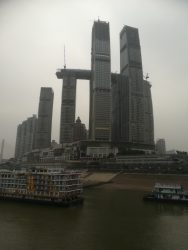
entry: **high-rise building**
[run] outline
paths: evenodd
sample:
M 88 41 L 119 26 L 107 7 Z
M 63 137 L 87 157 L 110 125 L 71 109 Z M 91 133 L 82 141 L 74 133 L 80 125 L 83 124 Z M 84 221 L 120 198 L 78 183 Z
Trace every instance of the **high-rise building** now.
M 0 156 L 0 164 L 3 160 L 4 146 L 5 141 L 3 138 L 1 145 Z
M 20 152 L 21 142 L 21 124 L 19 124 L 17 128 L 16 142 L 15 149 L 15 157 L 17 160 L 20 156 Z
M 74 124 L 73 131 L 73 141 L 75 141 L 86 140 L 87 138 L 87 133 L 86 129 L 85 124 L 82 123 L 80 119 L 80 118 L 79 116 Z
M 90 101 L 89 124 L 89 138 L 92 140 L 109 141 L 111 138 L 111 69 L 110 48 L 110 44 L 109 23 L 98 21 L 94 23 L 92 31 L 92 38 L 91 61 L 91 71 L 87 70 L 81 70 L 77 69 L 73 70 L 64 68 L 57 72 L 56 74 L 59 79 L 63 79 L 61 110 L 60 138 L 60 143 L 68 143 L 73 141 L 73 127 L 75 120 L 76 87 L 76 83 L 77 79 L 85 79 L 90 80 Z
M 36 115 L 33 115 L 33 116 L 24 121 L 20 124 L 18 125 L 17 130 L 16 142 L 15 153 L 15 157 L 16 159 L 20 159 L 26 152 L 30 152 L 34 148 L 35 138 L 36 127 L 37 119 Z
M 60 142 L 61 144 L 65 143 L 69 143 L 73 142 L 73 128 L 75 120 L 75 115 L 76 95 L 76 89 L 77 79 L 91 80 L 91 72 L 90 70 L 70 69 L 66 69 L 66 66 L 65 68 L 58 70 L 56 73 L 58 79 L 63 79 L 62 93 L 61 108 L 60 129 Z
M 95 21 L 92 30 L 92 37 L 91 60 L 91 70 L 90 93 L 90 116 L 89 123 L 90 135 L 90 139 L 94 140 L 107 141 L 111 140 L 111 65 L 110 46 L 110 42 L 109 23 L 100 21 Z
M 166 154 L 166 146 L 165 139 L 158 139 L 156 142 L 156 153 L 159 154 Z
M 37 149 L 46 148 L 50 147 L 51 143 L 51 135 L 52 121 L 53 101 L 54 94 L 52 88 L 46 87 L 42 87 L 41 89 L 39 103 L 38 114 L 38 118 L 36 131 L 35 148 Z
M 62 97 L 61 110 L 61 114 L 60 133 L 60 143 L 68 143 L 73 141 L 73 126 L 75 119 L 75 114 L 76 94 L 76 79 L 74 76 L 70 76 L 66 75 L 63 79 Z
M 148 81 L 144 80 L 143 84 L 144 94 L 144 125 L 145 133 L 144 140 L 144 144 L 153 145 L 154 145 L 154 128 L 153 111 L 152 99 L 151 92 L 151 85 Z
M 94 22 L 92 31 L 91 66 L 91 70 L 73 69 L 69 69 L 65 68 L 57 71 L 56 76 L 63 81 L 61 115 L 60 143 L 74 142 L 75 103 L 76 105 L 76 83 L 77 79 L 85 79 L 90 81 L 90 99 L 89 122 L 89 139 L 92 141 L 104 142 L 112 141 L 118 143 L 127 143 L 128 146 L 142 149 L 142 147 L 149 150 L 154 148 L 154 136 L 153 113 L 151 93 L 151 86 L 148 82 L 143 80 L 143 76 L 141 52 L 138 29 L 125 25 L 120 34 L 120 74 L 111 73 L 111 63 L 109 23 L 98 20 Z
M 131 111 L 130 120 L 130 142 L 137 143 L 144 143 L 144 105 L 143 82 L 143 77 L 142 64 L 140 44 L 139 38 L 138 29 L 128 26 L 124 26 L 120 34 L 120 73 L 128 77 L 130 84 L 130 113 Z
M 118 74 L 112 74 L 112 141 L 117 143 L 120 142 L 129 142 L 130 140 L 130 93 L 129 95 L 130 87 L 129 80 L 127 76 Z

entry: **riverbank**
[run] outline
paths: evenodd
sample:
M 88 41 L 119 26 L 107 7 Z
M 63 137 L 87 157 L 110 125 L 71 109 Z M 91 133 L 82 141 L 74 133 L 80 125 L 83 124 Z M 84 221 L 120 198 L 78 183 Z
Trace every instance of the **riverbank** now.
M 164 183 L 169 184 L 180 184 L 186 189 L 184 190 L 188 190 L 188 175 L 172 175 L 150 174 L 139 174 L 115 173 L 117 174 L 111 173 L 98 173 L 94 172 L 96 173 L 90 173 L 84 181 L 84 185 L 87 187 L 96 186 L 94 187 L 98 186 L 98 188 L 113 189 L 135 190 L 150 191 L 151 191 L 156 182 Z M 104 185 L 101 184 L 106 184 Z

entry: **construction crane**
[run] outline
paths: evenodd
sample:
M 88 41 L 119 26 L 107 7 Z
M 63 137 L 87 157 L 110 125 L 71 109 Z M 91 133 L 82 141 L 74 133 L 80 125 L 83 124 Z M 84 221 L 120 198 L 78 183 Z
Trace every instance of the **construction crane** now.
M 148 77 L 149 79 L 149 74 L 147 72 L 145 76 L 144 74 L 144 78 L 147 82 Z

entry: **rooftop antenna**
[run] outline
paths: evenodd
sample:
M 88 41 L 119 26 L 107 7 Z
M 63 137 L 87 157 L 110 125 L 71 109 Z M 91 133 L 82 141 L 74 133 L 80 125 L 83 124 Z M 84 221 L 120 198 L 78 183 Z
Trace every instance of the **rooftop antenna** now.
M 64 69 L 66 69 L 66 59 L 65 48 L 65 44 L 64 46 Z

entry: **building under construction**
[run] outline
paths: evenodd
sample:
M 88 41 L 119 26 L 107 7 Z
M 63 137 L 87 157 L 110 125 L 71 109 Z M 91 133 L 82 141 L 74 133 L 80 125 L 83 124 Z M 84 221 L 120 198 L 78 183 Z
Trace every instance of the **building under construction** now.
M 65 64 L 64 69 L 59 69 L 56 73 L 57 78 L 63 80 L 62 92 L 61 113 L 60 144 L 74 143 L 73 128 L 75 120 L 76 100 L 76 90 L 77 80 L 83 79 L 88 80 L 90 85 L 89 106 L 89 140 L 95 142 L 100 147 L 103 142 L 107 142 L 111 145 L 115 144 L 121 152 L 123 147 L 127 151 L 131 150 L 154 151 L 154 128 L 151 85 L 147 80 L 149 75 L 143 76 L 141 49 L 138 29 L 130 26 L 124 26 L 120 33 L 120 73 L 111 73 L 111 60 L 110 37 L 110 30 L 109 23 L 98 20 L 94 22 L 92 30 L 91 65 L 91 70 L 79 69 L 68 69 Z

